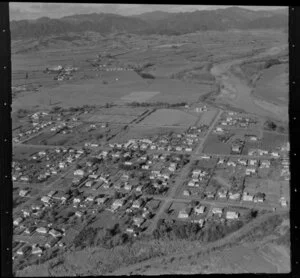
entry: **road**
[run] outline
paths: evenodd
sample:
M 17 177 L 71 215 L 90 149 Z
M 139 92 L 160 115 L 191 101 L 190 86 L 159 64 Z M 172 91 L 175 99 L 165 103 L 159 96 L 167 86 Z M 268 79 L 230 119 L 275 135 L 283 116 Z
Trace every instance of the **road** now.
M 219 110 L 217 115 L 216 116 L 214 120 L 211 124 L 209 128 L 206 133 L 206 134 L 198 146 L 195 151 L 195 155 L 199 154 L 199 152 L 202 152 L 204 143 L 209 135 L 213 129 L 215 125 L 218 121 L 220 117 L 223 112 L 223 110 Z
M 266 210 L 273 211 L 273 208 L 270 204 L 266 203 L 258 203 L 243 201 L 234 201 L 215 199 L 217 200 L 212 200 L 206 199 L 206 200 L 195 197 L 189 198 L 190 199 L 184 198 L 176 198 L 157 196 L 149 195 L 145 195 L 145 197 L 153 197 L 153 199 L 162 201 L 167 200 L 169 203 L 172 202 L 191 203 L 192 200 L 196 200 L 200 202 L 203 205 L 207 205 L 217 207 L 229 207 L 227 206 L 234 207 L 243 207 L 251 209 Z M 287 211 L 290 209 L 287 207 L 277 207 L 276 210 L 281 211 Z M 165 208 L 167 207 L 166 205 Z
M 170 191 L 167 197 L 154 197 L 154 199 L 162 200 L 162 204 L 148 227 L 146 232 L 151 234 L 155 229 L 158 221 L 162 216 L 165 210 L 170 206 L 171 202 L 177 201 L 178 202 L 189 202 L 192 200 L 179 198 L 175 198 L 176 193 L 179 187 L 183 184 L 187 177 L 189 173 L 190 168 L 194 161 L 201 159 L 203 148 L 204 143 L 213 129 L 215 125 L 218 121 L 220 117 L 224 110 L 219 110 L 217 115 L 207 131 L 206 134 L 200 142 L 193 154 L 191 156 L 190 162 L 182 169 L 179 176 L 176 180 L 175 184 L 169 189 Z M 257 209 L 274 210 L 269 204 L 263 203 L 241 202 L 237 203 L 225 201 L 217 200 L 201 200 L 201 203 L 208 205 L 222 206 L 223 207 L 230 205 L 231 206 L 240 207 L 242 206 L 250 209 L 253 208 Z M 208 154 L 204 153 L 213 157 L 230 157 L 250 159 L 268 159 L 273 158 L 270 156 L 260 156 L 238 155 L 228 155 Z M 287 208 L 283 208 L 279 207 L 278 210 L 287 210 Z

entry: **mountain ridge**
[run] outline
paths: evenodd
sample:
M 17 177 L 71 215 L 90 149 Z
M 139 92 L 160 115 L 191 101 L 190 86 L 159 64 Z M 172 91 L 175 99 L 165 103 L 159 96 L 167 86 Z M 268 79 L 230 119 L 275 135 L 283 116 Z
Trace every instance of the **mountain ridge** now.
M 287 12 L 283 10 L 267 11 L 254 11 L 238 7 L 230 7 L 225 9 L 207 10 L 199 10 L 191 12 L 170 13 L 161 11 L 155 11 L 133 16 L 125 16 L 117 14 L 105 13 L 77 14 L 56 19 L 52 19 L 48 17 L 44 17 L 33 20 L 12 20 L 10 24 L 12 39 L 37 38 L 43 37 L 49 35 L 58 35 L 70 32 L 77 32 L 93 31 L 102 34 L 108 34 L 114 32 L 123 32 L 141 34 L 152 34 L 177 35 L 199 31 L 214 30 L 242 29 L 287 28 L 288 22 L 288 17 Z

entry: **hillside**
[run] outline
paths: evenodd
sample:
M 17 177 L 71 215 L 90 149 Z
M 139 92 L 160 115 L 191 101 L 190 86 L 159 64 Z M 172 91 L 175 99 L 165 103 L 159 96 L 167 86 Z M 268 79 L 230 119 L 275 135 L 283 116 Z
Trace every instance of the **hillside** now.
M 77 33 L 89 31 L 97 32 L 101 34 L 106 34 L 116 32 L 123 32 L 141 34 L 153 34 L 176 35 L 206 30 L 250 29 L 281 28 L 287 28 L 288 24 L 288 19 L 287 10 L 265 11 L 253 11 L 242 8 L 233 7 L 225 9 L 208 10 L 180 13 L 171 13 L 155 11 L 156 12 L 145 13 L 138 16 L 124 16 L 113 14 L 96 13 L 67 16 L 59 19 L 52 19 L 45 17 L 35 20 L 29 20 L 11 21 L 11 31 L 12 39 L 37 38 L 49 35 L 55 35 L 64 34 L 70 32 L 77 32 Z

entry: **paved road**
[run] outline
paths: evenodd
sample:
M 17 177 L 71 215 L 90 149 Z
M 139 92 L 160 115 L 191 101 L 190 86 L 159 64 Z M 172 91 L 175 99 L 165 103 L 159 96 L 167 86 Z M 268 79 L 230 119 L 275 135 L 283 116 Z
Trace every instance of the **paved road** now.
M 219 110 L 217 115 L 216 116 L 214 120 L 211 124 L 205 135 L 200 143 L 196 149 L 194 153 L 194 155 L 196 155 L 200 153 L 201 151 L 202 153 L 204 143 L 216 124 L 220 117 L 223 112 L 223 110 Z
M 170 204 L 171 201 L 173 200 L 177 190 L 183 183 L 186 179 L 188 174 L 189 174 L 189 170 L 190 168 L 191 162 L 190 162 L 182 168 L 182 169 L 179 176 L 177 178 L 175 184 L 173 184 L 169 190 L 169 193 L 167 197 L 163 197 L 161 200 L 163 203 L 160 207 L 156 214 L 152 220 L 146 232 L 151 234 L 155 229 L 158 221 L 165 210 Z
M 169 203 L 172 202 L 190 203 L 192 200 L 196 200 L 200 202 L 200 203 L 204 205 L 208 205 L 216 207 L 229 207 L 227 206 L 236 207 L 243 207 L 251 209 L 266 210 L 273 211 L 273 206 L 265 202 L 263 203 L 258 203 L 243 201 L 234 201 L 224 200 L 218 199 L 214 200 L 203 199 L 195 197 L 189 198 L 174 198 L 158 196 L 148 195 L 144 195 L 147 197 L 154 197 L 152 198 L 158 200 L 162 201 L 167 200 Z M 290 209 L 287 207 L 280 207 L 278 202 L 278 205 L 276 209 L 276 210 L 281 211 L 287 211 Z M 166 205 L 165 208 L 167 207 Z

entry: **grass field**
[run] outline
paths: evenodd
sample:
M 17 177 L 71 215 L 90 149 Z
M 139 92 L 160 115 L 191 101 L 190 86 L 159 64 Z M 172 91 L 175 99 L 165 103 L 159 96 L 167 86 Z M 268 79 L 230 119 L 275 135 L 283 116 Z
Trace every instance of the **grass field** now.
M 26 159 L 30 159 L 32 155 L 36 153 L 41 150 L 31 148 L 31 147 L 22 146 L 18 146 L 13 148 L 13 159 L 19 160 Z
M 140 123 L 145 125 L 160 126 L 165 126 L 163 125 L 172 126 L 186 126 L 186 127 L 194 124 L 197 119 L 196 117 L 190 114 L 180 110 L 170 109 L 159 109 L 144 119 L 144 120 Z
M 288 100 L 288 94 L 289 90 L 288 85 L 288 64 L 279 64 L 281 65 L 276 65 L 264 70 L 260 79 L 257 81 L 254 92 L 254 95 L 262 98 L 269 101 L 277 103 L 282 104 L 282 103 L 287 104 Z
M 204 148 L 203 151 L 204 153 L 213 154 L 230 154 L 231 150 L 231 145 L 220 141 L 219 140 L 217 135 L 209 135 L 204 144 Z
M 200 122 L 199 120 L 198 125 L 206 125 L 210 126 L 210 125 L 214 119 L 217 114 L 217 110 L 210 110 L 203 112 L 201 115 Z

